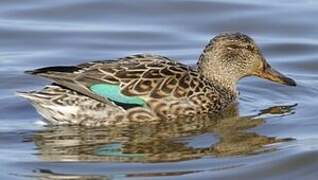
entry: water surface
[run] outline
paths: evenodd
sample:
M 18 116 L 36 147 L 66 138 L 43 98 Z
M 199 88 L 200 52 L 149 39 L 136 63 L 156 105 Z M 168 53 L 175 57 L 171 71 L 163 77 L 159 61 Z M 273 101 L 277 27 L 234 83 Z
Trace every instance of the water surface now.
M 310 0 L 302 1 L 283 0 L 250 2 L 246 0 L 225 0 L 164 0 L 108 1 L 96 0 L 88 1 L 34 1 L 2 0 L 0 6 L 0 179 L 167 179 L 318 179 L 318 125 L 317 121 L 318 93 L 318 38 L 317 29 L 318 3 Z M 238 109 L 228 113 L 222 118 L 199 117 L 195 120 L 186 120 L 179 122 L 90 129 L 75 127 L 46 127 L 40 124 L 40 117 L 26 100 L 14 96 L 14 91 L 38 89 L 49 82 L 23 74 L 24 70 L 53 65 L 72 65 L 92 60 L 109 59 L 139 53 L 159 54 L 177 59 L 186 64 L 194 65 L 205 45 L 214 35 L 225 31 L 246 33 L 254 38 L 261 48 L 268 61 L 276 68 L 295 79 L 298 83 L 298 87 L 286 87 L 255 78 L 248 78 L 239 83 L 240 96 Z

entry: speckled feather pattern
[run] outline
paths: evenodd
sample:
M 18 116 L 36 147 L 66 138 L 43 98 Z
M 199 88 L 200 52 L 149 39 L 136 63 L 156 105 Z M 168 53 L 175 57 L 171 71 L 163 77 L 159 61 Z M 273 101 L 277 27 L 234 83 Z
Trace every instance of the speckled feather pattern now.
M 37 74 L 51 79 L 64 86 L 55 85 L 47 87 L 41 91 L 29 93 L 31 97 L 36 96 L 38 100 L 33 102 L 38 111 L 50 111 L 49 115 L 44 115 L 44 117 L 55 124 L 82 124 L 88 126 L 96 126 L 134 121 L 150 121 L 158 119 L 168 119 L 210 112 L 218 112 L 233 102 L 235 94 L 229 94 L 221 85 L 213 84 L 206 79 L 197 71 L 189 66 L 184 65 L 177 62 L 166 57 L 152 55 L 140 54 L 122 58 L 112 61 L 96 61 L 78 65 L 78 70 L 71 73 L 49 71 Z M 102 102 L 87 88 L 96 83 L 101 83 L 118 84 L 121 88 L 122 93 L 128 96 L 140 96 L 146 101 L 147 107 L 138 107 L 127 110 L 125 110 L 104 98 Z M 77 107 L 75 111 L 65 112 L 59 111 L 63 106 L 72 107 Z M 68 87 L 68 84 L 78 85 L 77 89 L 71 90 L 73 86 Z
M 30 100 L 40 114 L 52 124 L 76 124 L 88 126 L 99 126 L 132 122 L 146 122 L 160 120 L 169 120 L 187 116 L 194 116 L 207 113 L 219 113 L 235 102 L 237 95 L 236 84 L 241 78 L 249 76 L 257 76 L 287 85 L 295 86 L 296 82 L 274 70 L 266 61 L 260 50 L 252 39 L 246 35 L 239 33 L 224 33 L 213 38 L 204 49 L 198 60 L 197 69 L 163 56 L 144 54 L 134 55 L 112 60 L 94 61 L 74 66 L 60 66 L 37 69 L 27 73 L 47 78 L 53 81 L 54 85 L 47 86 L 44 90 L 20 93 L 20 95 Z M 142 106 L 131 106 L 127 108 L 110 97 L 110 93 L 103 91 L 99 93 L 90 89 L 96 85 L 100 87 L 116 87 L 116 93 L 124 98 L 120 100 L 127 104 L 129 99 L 135 97 L 142 102 Z

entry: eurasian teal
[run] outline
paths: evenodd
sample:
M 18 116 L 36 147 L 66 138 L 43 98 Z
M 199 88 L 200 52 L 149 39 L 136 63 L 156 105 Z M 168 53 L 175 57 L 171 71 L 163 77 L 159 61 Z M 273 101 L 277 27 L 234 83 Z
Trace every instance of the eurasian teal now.
M 296 85 L 295 81 L 273 69 L 266 61 L 260 50 L 251 38 L 241 33 L 223 33 L 213 38 L 205 48 L 199 58 L 197 68 L 193 68 L 166 57 L 162 56 L 144 54 L 134 55 L 114 60 L 95 61 L 73 66 L 64 66 L 48 67 L 34 70 L 27 73 L 47 78 L 55 82 L 40 91 L 22 92 L 17 94 L 28 99 L 38 111 L 50 124 L 75 124 L 89 126 L 103 126 L 113 124 L 132 122 L 146 122 L 163 119 L 170 119 L 207 113 L 219 113 L 235 102 L 238 95 L 236 85 L 241 78 L 249 76 L 256 76 L 280 83 L 292 86 Z

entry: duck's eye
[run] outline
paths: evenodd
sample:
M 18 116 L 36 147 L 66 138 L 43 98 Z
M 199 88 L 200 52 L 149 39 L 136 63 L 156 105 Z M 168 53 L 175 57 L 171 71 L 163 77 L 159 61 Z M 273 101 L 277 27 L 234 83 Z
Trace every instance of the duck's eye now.
M 270 68 L 270 65 L 266 63 L 263 63 L 262 68 L 263 66 L 263 71 L 264 71 L 269 68 Z

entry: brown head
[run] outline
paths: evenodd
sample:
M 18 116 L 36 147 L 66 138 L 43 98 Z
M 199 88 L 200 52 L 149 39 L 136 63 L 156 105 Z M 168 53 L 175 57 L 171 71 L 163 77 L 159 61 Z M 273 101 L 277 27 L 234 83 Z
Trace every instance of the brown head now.
M 296 82 L 290 78 L 280 73 L 271 67 L 266 61 L 260 50 L 252 39 L 246 35 L 239 33 L 225 33 L 219 35 L 212 39 L 206 47 L 201 55 L 198 63 L 198 67 L 201 73 L 205 76 L 212 81 L 217 81 L 222 84 L 232 89 L 234 88 L 237 81 L 244 77 L 251 76 L 256 76 L 273 81 L 279 83 L 291 86 L 296 86 Z

